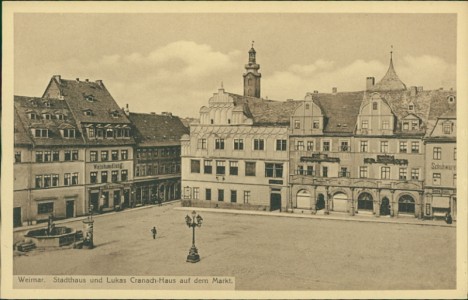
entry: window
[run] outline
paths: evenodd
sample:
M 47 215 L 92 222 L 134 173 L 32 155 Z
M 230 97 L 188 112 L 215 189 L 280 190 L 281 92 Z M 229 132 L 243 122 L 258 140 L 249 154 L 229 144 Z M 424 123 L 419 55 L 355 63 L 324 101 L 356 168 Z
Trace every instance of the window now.
M 419 127 L 419 121 L 415 120 L 413 121 L 411 121 L 411 130 L 417 130 Z
M 224 175 L 225 173 L 225 161 L 216 161 L 216 174 L 220 175 Z
M 254 139 L 254 150 L 264 150 L 264 139 Z
M 52 202 L 48 202 L 46 203 L 39 203 L 37 207 L 38 214 L 49 214 L 53 213 L 54 209 L 54 203 Z
M 315 174 L 314 173 L 313 166 L 307 166 L 307 175 L 311 176 Z
M 97 172 L 90 172 L 90 183 L 97 183 Z
M 245 176 L 256 176 L 256 162 L 245 162 Z
M 128 150 L 121 150 L 121 160 L 127 160 L 128 158 Z
M 342 167 L 340 168 L 339 177 L 349 177 L 350 173 L 349 175 L 348 168 L 346 167 Z
M 444 123 L 443 126 L 443 133 L 446 134 L 451 134 L 452 132 L 452 124 L 450 123 Z
M 368 141 L 360 141 L 360 151 L 363 152 L 368 152 Z
M 112 170 L 111 175 L 111 182 L 117 182 L 118 180 L 118 170 Z
M 304 166 L 302 165 L 298 165 L 297 169 L 296 174 L 300 175 L 304 175 Z
M 198 149 L 207 149 L 207 140 L 205 138 L 202 138 L 198 139 Z
M 310 109 L 310 104 L 306 104 L 305 107 L 305 109 Z
M 399 168 L 399 179 L 402 180 L 406 180 L 407 178 L 407 168 Z
M 324 166 L 322 168 L 322 177 L 328 177 L 328 167 Z
M 349 142 L 347 141 L 341 141 L 340 144 L 340 151 L 345 152 L 350 151 L 349 146 Z
M 98 129 L 97 128 L 96 133 L 97 138 L 103 138 L 103 129 Z
M 307 146 L 307 151 L 314 151 L 314 142 L 312 141 L 307 141 L 307 145 L 306 148 Z
M 381 179 L 390 179 L 390 167 L 381 167 Z
M 360 166 L 359 171 L 359 177 L 362 178 L 367 178 L 368 176 L 368 170 L 367 166 Z
M 107 183 L 108 179 L 108 172 L 106 171 L 101 171 L 101 183 Z
M 222 189 L 218 189 L 218 201 L 224 201 L 224 190 Z
M 212 174 L 212 160 L 205 160 L 204 163 L 204 173 L 207 174 Z
M 118 160 L 118 150 L 112 150 L 111 153 L 111 159 L 114 160 Z
M 313 129 L 319 129 L 320 128 L 320 124 L 319 121 L 315 120 L 313 122 Z
M 377 102 L 373 102 L 372 106 L 373 110 L 377 110 L 378 108 L 378 103 Z
M 64 176 L 64 186 L 68 186 L 71 185 L 71 174 L 69 173 L 65 173 Z
M 198 200 L 199 198 L 199 187 L 193 187 L 193 199 Z
M 276 150 L 279 151 L 286 151 L 287 149 L 287 142 L 286 140 L 278 139 L 280 140 L 276 140 Z
M 405 131 L 409 130 L 409 122 L 403 122 L 403 130 L 407 130 Z
M 214 124 L 214 120 L 212 119 L 210 119 L 210 123 L 213 124 Z
M 101 151 L 101 161 L 108 161 L 108 151 Z
M 433 173 L 433 185 L 440 185 L 441 183 L 441 173 Z
M 411 111 L 414 111 L 414 105 L 413 104 L 409 104 L 408 108 L 410 112 Z
M 43 162 L 43 152 L 41 151 L 36 151 L 36 162 Z
M 127 181 L 128 179 L 128 170 L 121 170 L 121 181 Z
M 38 115 L 34 113 L 30 113 L 29 116 L 29 118 L 33 120 L 38 119 Z
M 219 150 L 223 150 L 224 148 L 224 139 L 215 139 L 215 149 Z
M 205 198 L 206 200 L 210 200 L 212 199 L 211 196 L 211 189 L 207 188 L 205 191 Z
M 54 187 L 58 187 L 59 185 L 59 175 L 57 174 L 52 174 L 52 182 L 51 186 Z
M 295 120 L 294 124 L 294 128 L 296 129 L 300 129 L 301 126 L 301 122 L 299 120 Z
M 323 141 L 322 144 L 322 151 L 330 151 L 330 141 Z
M 399 149 L 400 153 L 407 153 L 407 142 L 405 141 L 400 141 L 399 145 Z
M 51 120 L 51 115 L 46 113 L 44 114 L 43 115 L 43 119 L 47 120 Z
M 35 129 L 35 137 L 40 138 L 47 138 L 49 136 L 48 133 L 48 129 Z
M 15 160 L 15 163 L 20 163 L 21 161 L 21 151 L 15 151 L 15 158 L 14 156 Z
M 243 150 L 244 148 L 243 139 L 234 139 L 234 150 Z
M 230 161 L 230 169 L 229 174 L 232 175 L 237 176 L 238 174 L 238 162 L 236 161 Z
M 200 161 L 198 160 L 191 160 L 191 173 L 200 173 Z
M 411 152 L 414 153 L 419 153 L 419 142 L 417 141 L 412 141 L 411 144 Z
M 280 178 L 282 178 L 283 174 L 283 164 L 273 163 L 265 163 L 265 177 Z
M 388 141 L 381 141 L 380 146 L 380 152 L 384 153 L 388 153 Z
M 368 129 L 368 120 L 362 120 L 362 127 L 361 125 L 362 129 Z
M 43 184 L 41 183 L 43 182 L 42 179 L 43 178 L 42 175 L 36 175 L 35 178 L 35 188 L 42 188 Z
M 296 150 L 299 150 L 300 151 L 304 150 L 304 141 L 296 141 Z
M 88 116 L 92 116 L 93 114 L 91 110 L 86 110 L 82 112 L 84 113 L 84 115 Z
M 51 151 L 44 151 L 44 156 L 43 161 L 46 162 L 50 162 L 52 158 L 51 155 Z
M 113 136 L 113 129 L 109 128 L 107 129 L 106 130 L 106 137 L 108 138 L 112 138 Z
M 64 138 L 75 138 L 75 129 L 63 129 L 63 133 L 62 133 Z
M 97 151 L 90 151 L 90 161 L 92 162 L 96 162 L 97 160 Z
M 412 180 L 419 180 L 419 178 L 420 170 L 418 169 L 412 169 L 411 172 L 411 176 Z
M 249 203 L 251 195 L 251 191 L 244 191 L 244 203 Z
M 382 120 L 382 129 L 389 129 L 390 125 L 389 127 L 389 122 L 388 120 L 384 120 L 383 122 Z
M 52 150 L 52 161 L 59 161 L 59 151 L 54 150 L 53 152 Z
M 232 203 L 236 203 L 237 201 L 237 191 L 235 190 L 231 190 L 231 201 Z
M 453 184 L 456 188 L 457 184 L 457 174 L 453 174 Z
M 94 138 L 95 136 L 95 129 L 93 128 L 89 128 L 87 129 L 88 135 L 89 138 Z
M 71 184 L 74 185 L 78 185 L 78 173 L 72 173 L 72 180 Z
M 78 160 L 78 150 L 72 150 L 71 156 L 72 154 L 72 160 L 74 161 Z
M 43 187 L 45 188 L 49 188 L 51 184 L 51 175 L 44 175 L 43 178 Z
M 453 159 L 456 160 L 457 158 L 457 149 L 455 146 L 454 150 Z
M 441 147 L 434 147 L 433 150 L 433 159 L 436 160 L 440 160 L 441 158 L 442 151 Z

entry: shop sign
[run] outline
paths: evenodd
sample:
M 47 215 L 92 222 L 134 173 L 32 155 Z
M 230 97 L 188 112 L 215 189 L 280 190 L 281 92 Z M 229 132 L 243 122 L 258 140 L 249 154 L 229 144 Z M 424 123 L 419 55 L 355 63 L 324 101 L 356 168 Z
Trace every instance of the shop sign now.
M 123 167 L 123 163 L 105 163 L 103 164 L 95 164 L 93 165 L 94 169 L 100 170 L 105 169 L 122 169 Z
M 433 168 L 431 169 L 436 169 L 438 170 L 443 169 L 448 170 L 452 170 L 456 171 L 456 165 L 454 164 L 436 163 L 434 161 L 431 166 Z

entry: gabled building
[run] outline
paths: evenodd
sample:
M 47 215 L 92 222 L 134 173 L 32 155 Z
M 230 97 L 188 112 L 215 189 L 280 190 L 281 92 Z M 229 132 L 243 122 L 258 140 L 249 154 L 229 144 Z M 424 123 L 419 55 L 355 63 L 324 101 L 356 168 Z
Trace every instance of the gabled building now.
M 180 156 L 181 152 L 180 140 L 183 135 L 188 133 L 189 131 L 177 116 L 174 116 L 170 113 L 157 114 L 129 113 L 129 118 L 132 123 L 132 129 L 133 135 L 136 141 L 134 163 L 134 192 L 132 205 L 139 205 L 152 202 L 180 199 L 181 191 L 181 160 Z
M 288 151 L 288 138 L 289 116 L 297 106 L 296 101 L 282 102 L 260 99 L 260 76 L 256 62 L 255 49 L 249 50 L 249 59 L 244 76 L 244 95 L 229 93 L 222 87 L 209 99 L 208 104 L 200 109 L 200 121 L 190 124 L 190 135 L 182 136 L 182 177 L 183 199 L 190 200 L 192 205 L 214 207 L 232 207 L 245 206 L 253 209 L 274 210 L 285 209 L 289 195 L 288 178 L 289 174 Z
M 86 146 L 83 154 L 84 166 L 84 177 L 86 201 L 86 207 L 91 207 L 96 211 L 102 211 L 118 209 L 130 205 L 131 185 L 133 178 L 133 149 L 135 141 L 130 132 L 131 128 L 129 119 L 119 107 L 100 79 L 94 82 L 88 80 L 82 81 L 78 80 L 66 80 L 57 75 L 52 77 L 43 95 L 43 99 L 58 99 L 67 104 L 81 134 Z
M 15 112 L 15 149 L 14 182 L 14 225 L 18 226 L 31 224 L 47 220 L 51 214 L 57 218 L 69 218 L 86 213 L 84 188 L 85 184 L 85 172 L 84 168 L 85 144 L 80 131 L 66 102 L 62 100 L 15 96 L 14 100 Z

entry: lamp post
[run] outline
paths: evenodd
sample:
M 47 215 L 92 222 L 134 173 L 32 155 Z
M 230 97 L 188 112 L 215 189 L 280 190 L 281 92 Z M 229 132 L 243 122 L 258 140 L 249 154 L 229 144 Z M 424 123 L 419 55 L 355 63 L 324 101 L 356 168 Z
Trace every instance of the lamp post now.
M 186 262 L 196 263 L 196 262 L 200 261 L 200 257 L 198 253 L 198 251 L 195 245 L 195 227 L 200 227 L 202 224 L 203 219 L 199 214 L 198 216 L 194 210 L 192 213 L 192 218 L 188 215 L 185 217 L 186 223 L 189 228 L 192 227 L 193 229 L 192 245 L 189 251 Z

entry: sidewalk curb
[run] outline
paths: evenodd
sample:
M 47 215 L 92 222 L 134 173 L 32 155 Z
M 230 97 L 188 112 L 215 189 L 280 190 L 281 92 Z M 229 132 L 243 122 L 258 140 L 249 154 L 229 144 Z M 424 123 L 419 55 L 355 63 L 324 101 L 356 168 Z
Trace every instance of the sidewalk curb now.
M 370 217 L 367 219 L 356 217 L 341 217 L 329 215 L 328 216 L 314 215 L 308 214 L 286 213 L 268 212 L 227 209 L 206 208 L 190 207 L 174 207 L 175 210 L 190 211 L 194 210 L 207 212 L 218 213 L 253 215 L 279 217 L 302 218 L 306 218 L 324 220 L 337 220 L 341 221 L 362 222 L 380 223 L 403 224 L 426 226 L 451 227 L 456 229 L 456 224 L 448 225 L 450 224 L 445 224 L 431 223 L 434 221 L 420 221 L 420 220 L 412 222 L 406 221 L 402 219 L 386 219 L 374 217 Z

